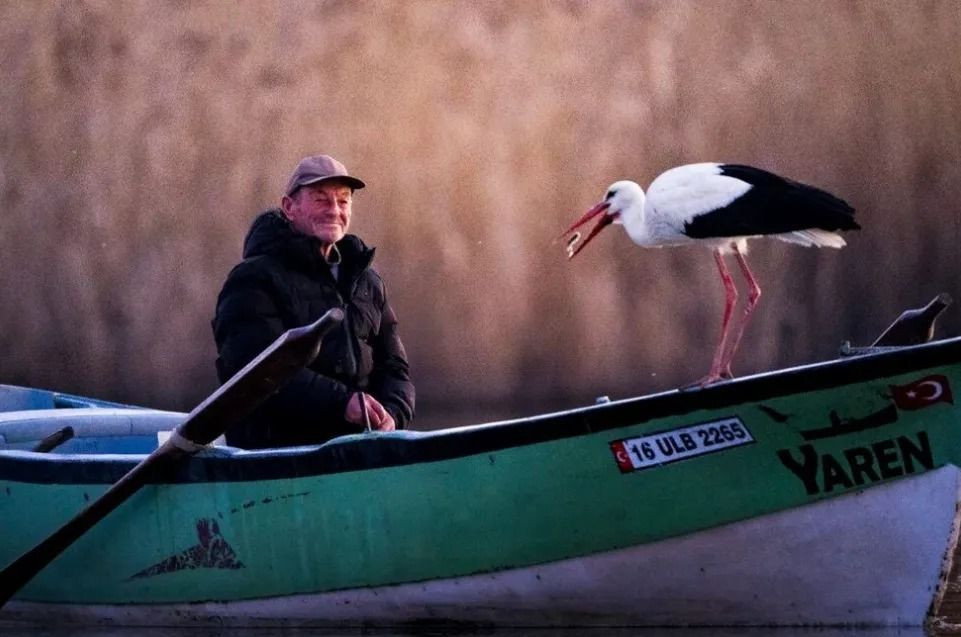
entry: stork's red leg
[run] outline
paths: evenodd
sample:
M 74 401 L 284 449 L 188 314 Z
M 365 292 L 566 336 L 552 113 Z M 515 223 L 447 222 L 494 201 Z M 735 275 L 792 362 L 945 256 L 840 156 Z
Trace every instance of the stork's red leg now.
M 721 336 L 713 360 L 710 372 L 706 376 L 687 387 L 698 386 L 702 387 L 723 379 L 722 369 L 726 359 L 725 355 L 725 346 L 729 332 L 730 322 L 737 299 L 738 294 L 733 280 L 721 254 L 720 250 L 714 250 L 714 256 L 725 290 L 725 306 L 722 319 Z
M 728 378 L 733 377 L 731 370 L 731 362 L 738 347 L 748 322 L 761 296 L 761 290 L 743 255 L 735 244 L 734 253 L 743 275 L 749 286 L 748 297 L 741 320 L 727 355 L 721 366 L 721 374 Z

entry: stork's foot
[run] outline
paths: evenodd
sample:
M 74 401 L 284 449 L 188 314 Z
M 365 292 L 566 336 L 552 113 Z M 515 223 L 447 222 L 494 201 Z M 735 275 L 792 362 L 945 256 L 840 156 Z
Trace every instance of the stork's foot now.
M 725 380 L 731 380 L 733 377 L 729 366 L 723 370 L 717 371 L 712 371 L 707 375 L 698 380 L 680 387 L 679 390 L 688 390 L 698 388 L 702 388 L 715 383 Z

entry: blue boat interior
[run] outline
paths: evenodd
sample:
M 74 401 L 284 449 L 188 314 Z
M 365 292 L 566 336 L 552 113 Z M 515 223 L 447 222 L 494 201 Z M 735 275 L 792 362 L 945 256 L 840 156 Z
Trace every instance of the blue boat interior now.
M 0 479 L 40 483 L 113 483 L 160 445 L 170 433 L 188 417 L 186 413 L 143 408 L 39 389 L 0 384 Z M 370 469 L 458 457 L 591 432 L 591 426 L 578 416 L 582 409 L 510 421 L 489 423 L 434 431 L 369 432 L 342 436 L 318 445 L 272 449 L 246 450 L 224 445 L 222 437 L 193 456 L 185 459 L 156 479 L 163 482 L 238 481 L 285 478 Z M 54 441 L 40 450 L 45 439 Z
M 183 413 L 148 409 L 57 392 L 0 384 L 0 450 L 33 450 L 45 438 L 61 433 L 61 440 L 49 451 L 59 454 L 146 454 L 157 448 L 160 438 L 181 423 L 187 415 Z
M 160 446 L 169 434 L 188 417 L 187 413 L 151 409 L 44 390 L 0 384 L 0 479 L 41 483 L 113 483 Z M 342 436 L 320 445 L 249 451 L 225 445 L 222 436 L 206 448 L 179 463 L 175 471 L 157 476 L 157 481 L 176 482 L 251 480 L 346 471 L 422 461 L 411 444 L 419 440 L 444 438 L 443 432 L 396 431 L 388 433 L 375 432 Z M 500 423 L 459 428 L 464 431 L 488 429 Z M 45 440 L 52 442 L 42 449 Z
M 11 454 L 6 452 L 36 452 L 43 439 L 57 439 L 41 453 L 65 461 L 71 456 L 84 455 L 89 460 L 104 460 L 103 455 L 142 456 L 152 452 L 188 417 L 188 413 L 152 409 L 90 398 L 82 396 L 39 389 L 0 384 L 0 455 L 27 458 L 26 454 Z M 316 449 L 319 445 L 250 451 L 228 446 L 221 435 L 206 449 L 199 452 L 198 457 L 229 457 L 236 454 L 251 455 L 284 455 Z M 406 440 L 433 435 L 427 432 L 398 431 L 387 434 L 374 433 L 341 436 L 334 441 L 347 442 L 370 439 L 371 435 Z M 465 427 L 469 430 L 479 427 Z

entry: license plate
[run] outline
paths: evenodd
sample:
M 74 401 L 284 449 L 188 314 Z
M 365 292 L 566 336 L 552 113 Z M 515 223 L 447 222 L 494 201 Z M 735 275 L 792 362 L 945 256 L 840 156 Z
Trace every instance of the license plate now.
M 748 429 L 738 417 L 730 417 L 711 421 L 639 437 L 617 440 L 609 443 L 618 467 L 624 473 L 646 469 L 753 443 L 753 437 Z

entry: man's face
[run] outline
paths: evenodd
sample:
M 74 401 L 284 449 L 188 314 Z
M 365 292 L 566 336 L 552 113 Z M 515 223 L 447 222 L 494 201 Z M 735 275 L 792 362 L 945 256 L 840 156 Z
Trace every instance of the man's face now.
M 328 246 L 340 240 L 346 233 L 349 225 L 351 214 L 352 192 L 350 188 L 336 182 L 326 182 L 319 184 L 304 186 L 297 190 L 292 197 L 284 197 L 282 201 L 282 209 L 296 230 L 309 236 L 315 237 Z

